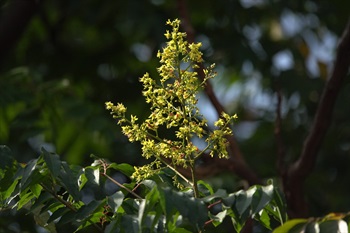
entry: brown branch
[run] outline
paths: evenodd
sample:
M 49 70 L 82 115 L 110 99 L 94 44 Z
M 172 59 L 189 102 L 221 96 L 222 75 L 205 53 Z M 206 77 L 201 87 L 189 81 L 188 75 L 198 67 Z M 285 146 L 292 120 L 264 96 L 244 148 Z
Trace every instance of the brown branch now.
M 277 164 L 276 162 L 277 169 L 281 177 L 283 177 L 285 173 L 285 167 L 284 163 L 285 153 L 285 148 L 281 133 L 282 125 L 281 107 L 282 103 L 282 95 L 280 87 L 277 84 L 276 87 L 277 103 L 276 110 L 276 114 L 275 127 L 274 131 L 277 147 Z
M 303 184 L 305 179 L 312 171 L 315 165 L 316 159 L 323 140 L 331 122 L 332 112 L 343 81 L 348 74 L 350 63 L 350 20 L 349 20 L 338 45 L 336 58 L 333 71 L 323 91 L 315 117 L 313 125 L 309 134 L 304 143 L 301 154 L 298 160 L 289 167 L 288 176 L 284 182 L 285 183 L 287 199 L 290 208 L 295 211 L 296 216 L 301 216 L 306 214 L 305 203 L 303 193 Z
M 229 169 L 226 169 L 232 171 L 242 178 L 247 180 L 251 184 L 260 184 L 261 181 L 245 161 L 243 157 L 237 142 L 233 136 L 228 136 L 227 139 L 229 143 L 229 151 L 231 156 L 229 162 L 225 161 L 225 166 Z M 189 43 L 193 43 L 195 36 L 195 31 L 192 26 L 189 15 L 187 7 L 186 0 L 178 0 L 177 2 L 183 29 L 186 32 Z M 211 83 L 207 81 L 204 90 L 206 94 L 216 110 L 216 111 L 220 117 L 224 111 L 226 112 L 224 108 L 216 96 L 213 90 Z M 203 71 L 204 68 L 202 64 L 199 65 L 198 73 L 199 77 L 203 80 L 205 79 L 205 75 Z

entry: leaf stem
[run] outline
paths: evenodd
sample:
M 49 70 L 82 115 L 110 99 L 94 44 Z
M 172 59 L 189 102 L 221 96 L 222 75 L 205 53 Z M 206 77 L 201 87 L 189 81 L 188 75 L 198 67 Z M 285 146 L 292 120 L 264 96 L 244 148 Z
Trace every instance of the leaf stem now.
M 193 162 L 190 166 L 191 173 L 193 185 L 192 185 L 194 193 L 194 197 L 197 198 L 199 198 L 199 192 L 198 188 L 197 179 L 195 172 L 195 166 Z
M 128 192 L 137 198 L 141 199 L 143 198 L 128 188 L 117 181 L 105 173 L 101 172 L 101 175 L 106 177 L 107 178 L 112 182 L 121 188 L 125 189 Z
M 187 183 L 191 186 L 193 186 L 193 182 L 192 182 L 189 180 L 177 170 L 175 170 L 177 169 L 173 167 L 163 159 L 157 156 L 156 158 L 163 163 L 170 169 L 173 171 Z

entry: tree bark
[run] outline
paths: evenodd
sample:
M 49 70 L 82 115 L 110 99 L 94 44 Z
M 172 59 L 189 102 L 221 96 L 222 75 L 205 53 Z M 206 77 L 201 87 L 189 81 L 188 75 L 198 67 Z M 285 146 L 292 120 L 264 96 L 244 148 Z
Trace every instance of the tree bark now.
M 318 153 L 326 133 L 331 123 L 331 119 L 333 110 L 344 79 L 349 74 L 350 58 L 350 19 L 338 44 L 338 45 L 336 58 L 333 71 L 323 91 L 316 113 L 313 125 L 304 143 L 300 157 L 290 166 L 283 182 L 288 205 L 293 217 L 305 217 L 307 214 L 307 206 L 305 200 L 303 189 L 304 181 L 311 173 L 315 165 Z

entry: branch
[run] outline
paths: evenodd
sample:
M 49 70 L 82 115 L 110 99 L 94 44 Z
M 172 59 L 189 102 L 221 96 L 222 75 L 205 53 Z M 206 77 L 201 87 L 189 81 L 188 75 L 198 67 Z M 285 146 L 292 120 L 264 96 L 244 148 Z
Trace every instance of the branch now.
M 33 0 L 11 0 L 7 6 L 2 9 L 0 21 L 0 63 L 5 60 L 5 56 L 20 38 L 23 32 L 26 28 L 32 17 L 35 13 L 39 4 L 39 1 Z
M 100 174 L 105 177 L 109 179 L 111 182 L 115 184 L 121 188 L 122 188 L 127 191 L 127 192 L 131 194 L 135 197 L 139 199 L 142 199 L 142 197 L 137 194 L 133 191 L 128 188 L 111 177 L 105 173 L 103 172 L 100 173 Z
M 73 204 L 65 200 L 58 195 L 44 184 L 42 183 L 40 183 L 40 184 L 46 192 L 47 192 L 52 195 L 55 199 L 61 203 L 67 208 L 71 211 L 75 213 L 79 212 L 77 211 L 79 210 L 75 208 Z M 91 223 L 98 231 L 99 232 L 104 232 L 102 228 L 95 223 L 90 219 L 86 220 Z
M 287 197 L 293 206 L 291 206 L 294 210 L 305 209 L 303 205 L 303 189 L 302 191 L 303 182 L 307 176 L 311 173 L 316 161 L 319 149 L 331 122 L 332 112 L 343 81 L 348 74 L 350 63 L 350 20 L 349 20 L 338 45 L 336 58 L 333 71 L 323 91 L 315 117 L 313 125 L 309 134 L 304 143 L 300 157 L 295 163 L 291 165 L 288 172 L 288 176 L 286 181 L 289 197 Z
M 225 163 L 227 170 L 234 171 L 237 175 L 246 180 L 251 184 L 260 184 L 261 181 L 249 166 L 248 166 L 243 157 L 237 142 L 234 136 L 228 136 L 227 139 L 229 143 L 229 151 L 231 156 L 228 162 L 226 159 Z M 177 0 L 178 7 L 181 18 L 182 26 L 187 35 L 188 42 L 193 44 L 195 36 L 195 31 L 192 26 L 189 15 L 187 7 L 186 0 Z M 204 89 L 209 99 L 213 105 L 217 112 L 220 117 L 222 112 L 226 112 L 224 108 L 219 101 L 216 96 L 213 90 L 211 83 L 207 81 Z M 205 77 L 203 70 L 204 68 L 202 64 L 199 64 L 198 75 L 203 81 Z
M 276 114 L 275 127 L 274 131 L 277 147 L 277 170 L 282 178 L 285 174 L 285 167 L 284 163 L 285 157 L 285 148 L 281 133 L 282 123 L 281 109 L 282 101 L 282 97 L 281 90 L 278 84 L 276 84 L 277 105 L 276 110 Z

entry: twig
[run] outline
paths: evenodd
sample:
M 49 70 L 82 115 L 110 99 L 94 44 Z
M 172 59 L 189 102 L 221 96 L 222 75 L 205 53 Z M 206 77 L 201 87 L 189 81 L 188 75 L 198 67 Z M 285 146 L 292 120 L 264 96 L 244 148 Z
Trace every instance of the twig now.
M 222 200 L 219 200 L 207 206 L 208 209 L 211 209 L 212 207 L 217 205 L 218 204 L 222 203 Z
M 101 171 L 101 175 L 106 177 L 107 178 L 112 182 L 121 188 L 125 189 L 128 192 L 137 198 L 141 199 L 143 198 L 128 188 L 117 181 L 105 173 L 102 173 Z
M 69 202 L 63 199 L 59 196 L 53 191 L 46 186 L 45 184 L 41 183 L 40 184 L 44 190 L 53 196 L 56 200 L 60 202 L 71 211 L 75 213 L 79 211 Z M 89 218 L 87 221 L 91 223 L 98 231 L 99 232 L 103 232 L 103 229 L 91 220 Z
M 303 199 L 303 184 L 305 179 L 312 171 L 314 167 L 318 152 L 322 142 L 331 122 L 332 112 L 343 81 L 348 74 L 350 63 L 350 20 L 349 20 L 338 45 L 336 58 L 333 71 L 323 91 L 316 113 L 313 125 L 309 134 L 304 143 L 301 154 L 297 161 L 291 165 L 288 172 L 288 176 L 284 182 L 286 184 L 288 193 L 287 197 L 290 207 L 296 211 L 303 210 L 305 215 L 305 207 Z

